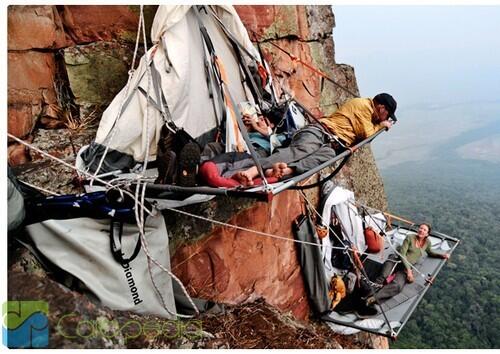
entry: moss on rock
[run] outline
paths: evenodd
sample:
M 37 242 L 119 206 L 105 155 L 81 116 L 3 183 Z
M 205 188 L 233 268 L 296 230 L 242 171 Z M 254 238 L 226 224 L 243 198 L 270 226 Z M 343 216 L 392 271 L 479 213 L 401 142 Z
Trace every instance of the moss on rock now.
M 133 52 L 130 47 L 113 42 L 97 42 L 91 44 L 66 48 L 64 51 L 64 60 L 71 89 L 75 97 L 75 102 L 80 105 L 101 105 L 108 104 L 127 82 L 128 74 L 129 64 Z

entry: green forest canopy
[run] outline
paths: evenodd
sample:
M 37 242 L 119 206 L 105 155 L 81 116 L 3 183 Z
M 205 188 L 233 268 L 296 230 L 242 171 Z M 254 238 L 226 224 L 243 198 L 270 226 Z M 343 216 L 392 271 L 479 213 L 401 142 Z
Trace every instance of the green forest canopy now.
M 437 278 L 436 282 L 427 293 L 396 342 L 391 344 L 391 348 L 500 348 L 500 277 L 498 276 L 500 260 L 500 166 L 491 163 L 469 160 L 456 159 L 445 161 L 431 161 L 419 163 L 405 163 L 382 171 L 386 192 L 388 196 L 390 211 L 396 214 L 407 217 L 416 222 L 429 221 L 436 230 L 462 240 L 452 257 Z

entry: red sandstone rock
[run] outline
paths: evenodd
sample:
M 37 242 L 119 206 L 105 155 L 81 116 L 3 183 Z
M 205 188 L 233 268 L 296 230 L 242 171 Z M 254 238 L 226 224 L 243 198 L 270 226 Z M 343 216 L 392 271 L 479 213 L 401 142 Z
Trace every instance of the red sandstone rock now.
M 44 106 L 41 115 L 39 122 L 40 127 L 47 129 L 55 129 L 62 128 L 66 127 L 65 123 L 63 119 L 63 114 L 61 108 L 56 104 L 49 104 Z
M 239 303 L 261 298 L 284 311 L 291 311 L 297 318 L 306 319 L 309 313 L 309 308 L 300 269 L 296 259 L 295 247 L 291 242 L 269 239 L 248 232 L 217 228 L 207 237 L 195 244 L 177 249 L 172 261 L 173 269 L 187 285 L 192 294 L 229 303 Z M 53 84 L 55 68 L 53 54 L 29 52 L 25 53 L 9 53 L 9 131 L 19 129 L 17 136 L 26 134 L 31 130 L 34 117 L 41 113 L 46 103 L 55 103 Z M 62 12 L 65 23 L 73 39 L 79 43 L 100 40 L 113 40 L 127 32 L 136 30 L 137 16 L 126 6 L 66 6 Z M 308 21 L 304 8 L 296 6 L 236 6 L 252 38 L 255 31 L 260 39 L 286 36 L 310 39 L 306 29 Z M 290 231 L 290 223 L 299 213 L 298 192 L 284 192 L 276 197 L 271 204 L 259 203 L 229 220 L 234 224 L 292 238 Z M 310 109 L 318 108 L 320 100 L 320 79 L 300 64 L 294 63 L 287 55 L 268 45 L 263 45 L 263 49 L 275 75 L 275 82 L 284 81 L 291 92 Z M 276 43 L 300 58 L 317 66 L 318 56 L 323 57 L 325 65 L 333 64 L 333 44 L 331 50 L 331 57 L 324 49 L 312 56 L 310 43 L 280 39 Z M 34 139 L 40 147 L 61 157 L 71 156 L 75 152 L 67 136 L 52 130 L 44 140 L 52 143 L 48 146 L 40 143 L 40 139 Z M 28 160 L 24 147 L 12 144 L 9 148 L 9 161 L 19 164 Z M 322 29 L 314 29 L 315 36 L 321 39 Z M 323 42 L 319 41 L 314 44 L 324 46 Z M 352 74 L 352 85 L 357 86 Z
M 43 104 L 56 104 L 56 96 L 53 84 L 56 71 L 54 55 L 50 53 L 44 53 L 30 51 L 26 52 L 8 52 L 8 131 L 18 137 L 23 137 L 31 132 L 36 122 L 37 118 L 42 112 Z
M 253 233 L 229 228 L 216 228 L 208 237 L 194 244 L 178 248 L 172 260 L 172 269 L 186 285 L 192 294 L 222 302 L 235 304 L 263 298 L 270 304 L 301 319 L 306 319 L 310 313 L 301 272 L 296 256 L 295 246 L 293 242 L 257 235 Z M 228 223 L 251 229 L 292 239 L 291 223 L 300 212 L 299 194 L 295 192 L 286 192 L 279 195 L 269 204 L 259 203 L 232 218 Z
M 70 6 L 64 6 L 64 10 L 62 14 L 64 24 L 68 33 L 75 42 L 79 44 L 97 41 L 108 41 L 119 38 L 123 35 L 127 36 L 126 32 L 134 33 L 137 31 L 138 19 L 138 15 L 131 10 L 130 6 L 123 5 L 117 6 L 98 6 L 72 5 Z M 135 41 L 135 35 L 133 36 Z
M 12 90 L 30 90 L 37 91 L 41 89 L 54 90 L 53 85 L 55 73 L 55 61 L 53 53 L 44 53 L 32 51 L 27 52 L 8 52 L 8 87 Z
M 56 6 L 26 6 L 12 5 L 8 7 L 8 50 L 23 50 L 35 48 L 46 48 L 55 49 L 64 47 L 71 43 L 65 34 L 61 19 L 57 11 Z
M 275 11 L 275 6 L 269 5 L 236 5 L 235 8 L 239 16 L 246 28 L 249 33 L 250 38 L 254 41 L 258 40 L 254 36 L 254 34 L 258 35 L 258 39 L 261 38 L 266 29 L 267 29 L 272 25 L 274 21 Z
M 36 97 L 42 99 L 42 90 L 54 91 L 54 78 L 56 69 L 54 55 L 51 53 L 43 53 L 31 51 L 15 53 L 11 51 L 8 56 L 8 84 L 10 90 L 20 90 L 20 100 L 15 97 L 9 97 L 9 102 L 27 102 L 25 98 L 31 95 L 25 95 L 26 91 L 36 91 Z M 53 93 L 50 97 L 56 97 Z
M 258 5 L 253 6 L 245 5 L 235 6 L 236 10 L 249 33 L 252 40 L 256 40 L 255 34 L 260 40 L 274 38 L 281 38 L 291 36 L 303 39 L 308 38 L 308 28 L 307 15 L 304 6 L 288 5 L 290 6 Z
M 33 129 L 36 122 L 37 114 L 40 110 L 37 105 L 32 106 L 28 104 L 9 104 L 8 109 L 8 132 L 17 137 L 22 138 L 30 134 Z
M 7 156 L 8 154 L 8 162 L 10 166 L 16 166 L 24 164 L 28 162 L 29 162 L 29 157 L 26 149 L 24 145 L 20 144 L 12 144 L 8 146 Z
M 279 93 L 284 89 L 292 94 L 298 100 L 316 114 L 321 115 L 320 108 L 319 110 L 321 94 L 320 76 L 314 74 L 305 66 L 297 61 L 293 60 L 289 55 L 265 42 L 262 46 L 266 60 L 269 64 L 273 73 L 275 83 Z M 316 66 L 311 55 L 309 44 L 297 41 L 281 40 L 274 41 L 278 46 L 299 59 L 313 66 Z

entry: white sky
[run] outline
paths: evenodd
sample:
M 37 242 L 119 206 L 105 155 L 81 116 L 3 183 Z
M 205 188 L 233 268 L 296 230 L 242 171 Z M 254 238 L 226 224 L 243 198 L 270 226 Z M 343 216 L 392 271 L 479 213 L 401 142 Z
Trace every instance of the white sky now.
M 450 104 L 462 101 L 471 102 L 500 99 L 500 6 L 368 6 L 333 6 L 336 22 L 336 27 L 333 32 L 336 49 L 336 62 L 354 65 L 362 96 L 371 96 L 380 91 L 386 91 L 394 95 L 401 107 L 417 104 Z
M 388 134 L 372 144 L 379 167 L 385 167 L 407 161 L 415 161 L 432 158 L 434 152 L 448 140 L 479 127 L 489 125 L 496 121 L 500 127 L 500 6 L 333 6 L 337 26 L 333 31 L 336 62 L 354 66 L 361 97 L 371 97 L 380 92 L 390 92 L 398 102 L 397 114 L 399 121 Z M 485 142 L 500 143 L 498 134 Z

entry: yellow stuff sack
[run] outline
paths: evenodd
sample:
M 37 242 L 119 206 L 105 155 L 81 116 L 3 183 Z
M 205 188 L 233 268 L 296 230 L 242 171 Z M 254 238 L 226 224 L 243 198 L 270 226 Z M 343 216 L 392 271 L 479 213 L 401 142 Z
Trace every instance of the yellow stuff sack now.
M 346 288 L 345 284 L 343 280 L 339 275 L 336 275 L 331 278 L 328 296 L 330 300 L 330 309 L 334 309 L 337 305 L 346 295 Z

